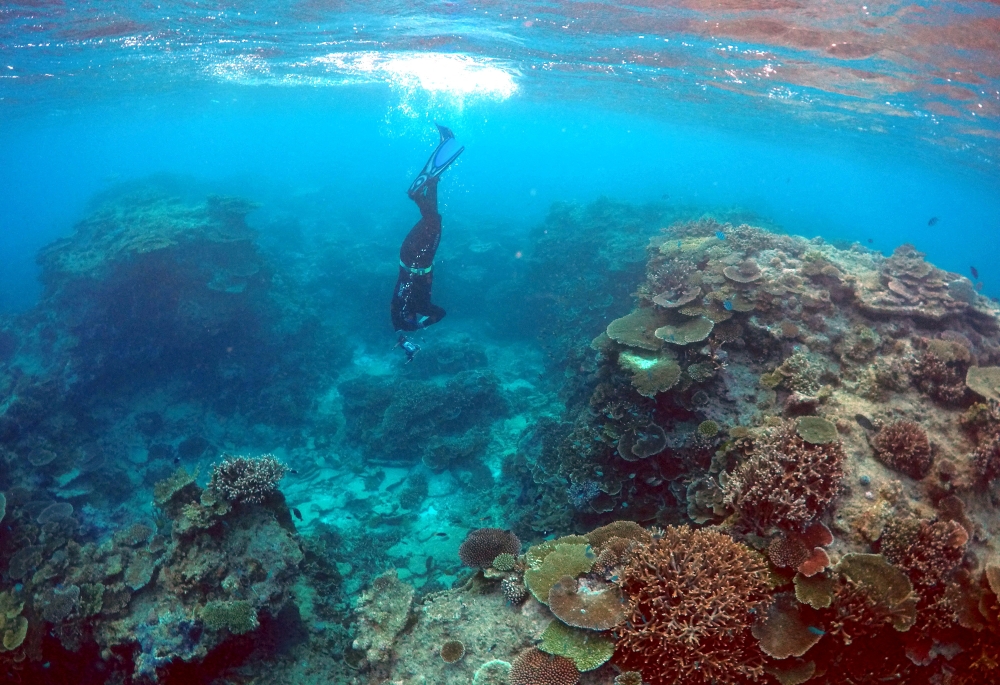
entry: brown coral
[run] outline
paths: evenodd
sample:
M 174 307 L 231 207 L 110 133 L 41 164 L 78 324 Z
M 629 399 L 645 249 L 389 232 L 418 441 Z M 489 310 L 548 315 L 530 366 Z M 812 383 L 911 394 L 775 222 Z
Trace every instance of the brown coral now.
M 906 518 L 893 518 L 888 521 L 880 540 L 880 550 L 887 560 L 904 571 L 918 589 L 936 586 L 943 587 L 944 582 L 961 562 L 969 536 L 967 531 L 956 521 L 932 521 L 924 519 Z
M 565 657 L 546 654 L 537 649 L 532 647 L 521 652 L 512 663 L 509 678 L 509 685 L 576 685 L 580 678 L 580 674 L 573 662 Z
M 513 532 L 497 528 L 479 528 L 469 532 L 459 549 L 459 557 L 464 565 L 475 568 L 488 568 L 499 555 L 504 553 L 514 555 L 520 554 L 521 544 L 519 539 Z
M 570 576 L 564 576 L 549 590 L 548 605 L 553 614 L 561 621 L 567 625 L 578 628 L 602 631 L 611 629 L 625 620 L 625 607 L 620 587 L 599 581 L 585 579 L 580 582 Z
M 627 621 L 613 630 L 619 641 L 615 661 L 622 669 L 640 671 L 646 681 L 656 685 L 682 683 L 736 683 L 763 674 L 762 657 L 750 633 L 755 612 L 767 598 L 768 576 L 763 559 L 722 532 L 684 527 L 668 527 L 652 544 L 640 548 L 622 570 L 620 583 L 631 608 Z
M 449 640 L 442 644 L 439 652 L 441 659 L 447 663 L 454 663 L 461 659 L 464 655 L 466 650 L 464 644 L 458 640 Z
M 872 439 L 872 446 L 879 461 L 888 467 L 919 480 L 926 476 L 932 466 L 933 458 L 930 444 L 926 433 L 917 423 L 907 420 L 897 420 L 883 427 Z
M 767 431 L 755 441 L 750 457 L 736 468 L 725 484 L 724 489 L 727 503 L 736 509 L 744 525 L 765 534 L 775 528 L 791 531 L 802 531 L 826 510 L 838 493 L 844 473 L 845 452 L 840 441 L 816 445 L 810 444 L 797 434 L 795 422 L 786 422 Z

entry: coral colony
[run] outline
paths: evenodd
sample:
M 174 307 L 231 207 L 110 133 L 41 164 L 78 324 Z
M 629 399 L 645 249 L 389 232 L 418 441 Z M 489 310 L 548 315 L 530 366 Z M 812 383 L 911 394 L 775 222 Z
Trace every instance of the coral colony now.
M 115 197 L 38 256 L 46 292 L 34 311 L 1 324 L 0 391 L 0 669 L 4 682 L 34 683 L 71 673 L 80 683 L 205 682 L 390 683 L 456 685 L 586 685 L 934 683 L 968 685 L 1000 680 L 1000 310 L 964 276 L 937 269 L 909 244 L 886 257 L 861 245 L 835 245 L 708 218 L 694 220 L 606 201 L 583 207 L 556 205 L 524 254 L 522 280 L 487 293 L 487 324 L 509 340 L 446 334 L 396 374 L 353 357 L 340 326 L 326 323 L 318 284 L 261 249 L 244 219 L 252 204 L 219 196 L 191 206 L 152 191 Z M 335 284 L 362 277 L 340 250 L 317 251 Z M 513 338 L 535 350 L 530 374 L 500 354 Z M 469 248 L 469 262 L 494 269 L 490 250 Z

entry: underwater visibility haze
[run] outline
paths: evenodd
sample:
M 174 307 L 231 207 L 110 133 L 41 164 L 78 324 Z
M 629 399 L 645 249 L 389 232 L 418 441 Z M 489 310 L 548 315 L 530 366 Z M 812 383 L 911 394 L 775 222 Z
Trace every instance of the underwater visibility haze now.
M 571 685 L 876 684 L 976 685 L 1000 681 L 1000 4 L 991 0 L 904 3 L 833 0 L 679 0 L 500 2 L 10 0 L 0 4 L 0 682 L 35 684 Z

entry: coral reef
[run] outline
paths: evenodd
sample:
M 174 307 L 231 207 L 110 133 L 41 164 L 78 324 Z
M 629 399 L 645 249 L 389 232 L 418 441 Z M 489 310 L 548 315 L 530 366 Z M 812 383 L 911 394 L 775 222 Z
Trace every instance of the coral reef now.
M 743 524 L 765 534 L 776 528 L 791 531 L 803 529 L 823 514 L 837 496 L 844 473 L 845 454 L 840 441 L 814 445 L 800 437 L 795 423 L 787 422 L 779 426 L 765 430 L 756 438 L 750 457 L 736 468 L 723 486 L 727 503 L 735 508 Z
M 369 663 L 376 663 L 389 660 L 396 637 L 404 628 L 408 618 L 414 594 L 413 587 L 399 580 L 396 570 L 392 568 L 374 580 L 371 586 L 359 599 L 356 611 L 357 623 L 355 629 L 356 637 L 353 644 L 354 649 L 363 651 Z
M 888 467 L 919 480 L 926 476 L 933 464 L 932 450 L 926 433 L 916 422 L 905 420 L 898 420 L 883 426 L 874 436 L 871 441 L 876 457 Z
M 562 656 L 550 655 L 534 648 L 528 648 L 519 654 L 512 664 L 509 679 L 510 685 L 575 685 L 579 681 L 580 675 L 572 661 Z
M 676 682 L 739 682 L 744 678 L 758 678 L 762 673 L 762 661 L 750 634 L 755 612 L 766 602 L 768 583 L 766 566 L 760 557 L 725 534 L 709 530 L 669 527 L 648 545 L 640 548 L 622 570 L 620 583 L 630 606 L 628 621 L 614 630 L 618 643 L 615 660 L 623 669 L 641 672 L 645 681 L 658 685 Z
M 510 562 L 509 557 L 515 557 L 521 553 L 521 543 L 518 537 L 510 531 L 494 528 L 478 528 L 469 532 L 459 549 L 459 555 L 464 565 L 477 568 L 487 568 L 492 566 L 502 571 L 508 570 L 514 565 L 503 562 Z M 500 567 L 494 563 L 501 556 Z M 510 568 L 500 568 L 508 564 Z
M 256 458 L 225 455 L 223 461 L 213 466 L 211 477 L 208 487 L 230 502 L 261 503 L 269 496 L 276 491 L 278 483 L 289 469 L 272 455 L 268 454 Z

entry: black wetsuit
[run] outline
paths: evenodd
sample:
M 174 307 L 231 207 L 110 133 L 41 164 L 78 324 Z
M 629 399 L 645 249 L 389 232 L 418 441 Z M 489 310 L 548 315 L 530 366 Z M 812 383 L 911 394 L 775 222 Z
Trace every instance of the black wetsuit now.
M 400 250 L 400 268 L 390 308 L 393 326 L 396 331 L 413 331 L 434 324 L 445 316 L 445 310 L 431 302 L 431 291 L 433 278 L 432 267 L 441 234 L 441 218 L 437 206 L 437 178 L 432 178 L 412 197 L 420 210 L 421 218 L 408 233 Z

